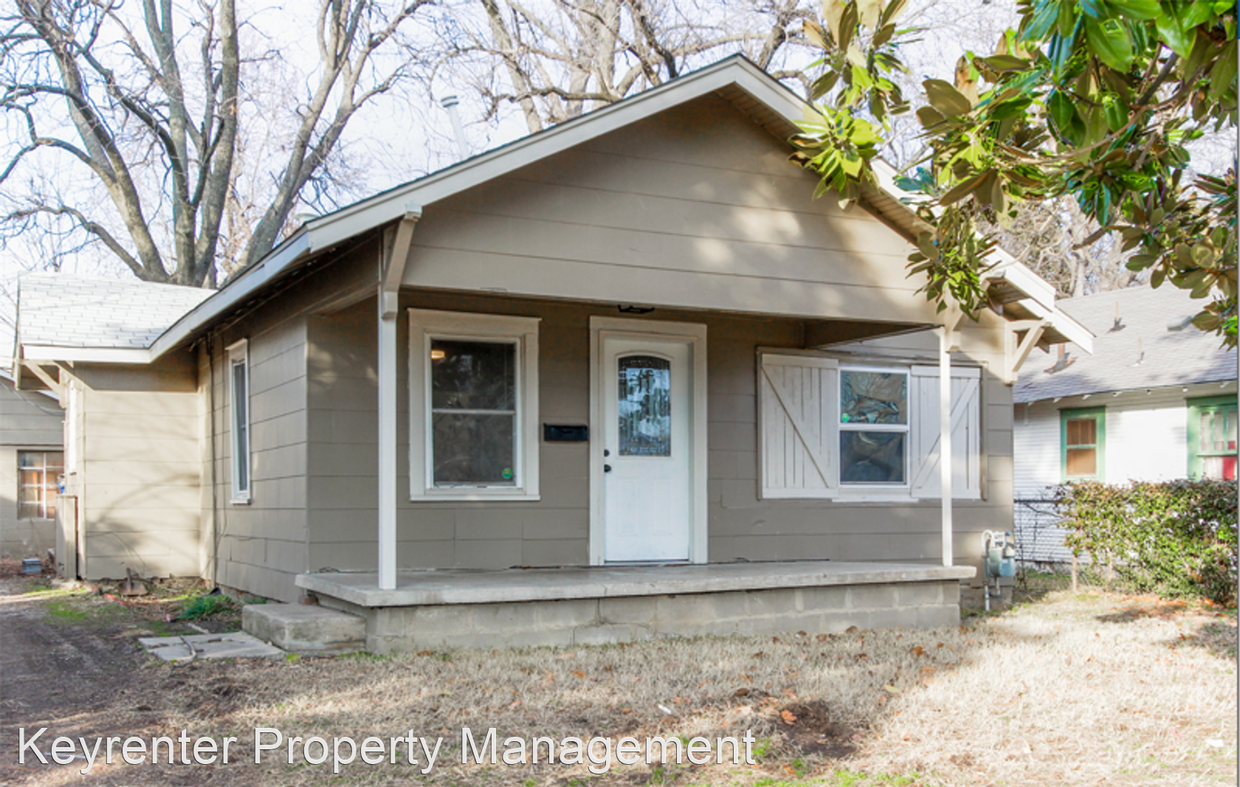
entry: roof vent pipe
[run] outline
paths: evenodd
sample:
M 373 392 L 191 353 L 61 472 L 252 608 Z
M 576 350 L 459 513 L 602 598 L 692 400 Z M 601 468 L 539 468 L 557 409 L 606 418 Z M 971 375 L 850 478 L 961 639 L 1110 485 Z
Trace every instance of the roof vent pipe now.
M 469 153 L 465 140 L 463 127 L 457 109 L 459 98 L 453 94 L 442 97 L 440 103 L 447 110 L 461 161 L 469 157 Z

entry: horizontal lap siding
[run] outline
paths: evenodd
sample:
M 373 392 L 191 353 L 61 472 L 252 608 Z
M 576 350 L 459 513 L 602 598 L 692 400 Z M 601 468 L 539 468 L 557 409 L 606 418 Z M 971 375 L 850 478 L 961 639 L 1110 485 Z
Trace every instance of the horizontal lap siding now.
M 426 207 L 414 238 L 404 283 L 411 286 L 460 289 L 501 288 L 511 293 L 578 299 L 660 303 L 669 306 L 842 318 L 931 319 L 933 310 L 913 294 L 919 283 L 904 277 L 909 245 L 859 205 L 842 211 L 833 199 L 812 200 L 815 178 L 787 161 L 789 149 L 719 98 L 707 97 L 612 133 Z
M 212 341 L 213 370 L 204 367 L 203 374 L 214 378 L 215 484 L 214 511 L 203 512 L 214 517 L 215 555 L 214 578 L 219 584 L 290 602 L 299 596 L 292 577 L 307 570 L 306 525 L 308 447 L 306 421 L 307 384 L 306 371 L 306 317 L 299 313 L 296 302 L 283 301 L 253 314 Z M 251 498 L 248 504 L 232 504 L 232 403 L 226 347 L 242 339 L 248 340 L 251 465 Z
M 61 450 L 63 435 L 63 413 L 55 399 L 33 391 L 16 392 L 8 380 L 0 378 L 0 556 L 15 557 L 43 556 L 48 548 L 54 547 L 54 526 L 51 520 L 17 520 L 18 451 L 25 449 Z
M 142 576 L 199 576 L 201 569 L 200 535 L 202 478 L 200 400 L 195 387 L 195 370 L 188 356 L 175 355 L 149 367 L 122 370 L 79 364 L 74 371 L 81 383 L 82 422 L 81 459 L 77 476 L 70 485 L 80 494 L 79 514 L 82 518 L 84 564 L 78 567 L 88 579 L 123 578 L 130 569 Z

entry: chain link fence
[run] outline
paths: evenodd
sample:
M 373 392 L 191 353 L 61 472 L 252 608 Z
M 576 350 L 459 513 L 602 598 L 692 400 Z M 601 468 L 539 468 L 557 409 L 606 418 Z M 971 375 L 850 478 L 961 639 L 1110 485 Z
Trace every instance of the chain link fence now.
M 1049 570 L 1062 569 L 1072 564 L 1072 552 L 1064 544 L 1064 536 L 1069 532 L 1061 526 L 1063 518 L 1052 497 L 1027 497 L 1014 499 L 1014 513 L 1013 532 L 1015 537 L 1018 563 L 1026 570 Z

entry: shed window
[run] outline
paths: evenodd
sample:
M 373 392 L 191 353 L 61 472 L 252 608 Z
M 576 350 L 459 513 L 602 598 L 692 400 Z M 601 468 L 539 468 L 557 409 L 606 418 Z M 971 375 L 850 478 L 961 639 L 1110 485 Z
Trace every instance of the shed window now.
M 537 497 L 537 319 L 418 310 L 410 310 L 410 469 L 411 499 L 528 499 Z
M 1100 480 L 1105 479 L 1105 409 L 1101 408 L 1061 410 L 1061 468 L 1063 481 Z
M 1237 476 L 1237 400 L 1233 397 L 1212 397 L 1189 400 L 1188 419 L 1189 476 L 1195 478 L 1235 480 Z
M 18 517 L 22 519 L 51 519 L 55 517 L 59 478 L 63 470 L 63 453 L 44 451 L 18 451 Z
M 231 430 L 232 468 L 231 501 L 237 504 L 249 503 L 251 499 L 251 470 L 249 378 L 248 367 L 248 342 L 243 340 L 228 347 L 231 412 Z

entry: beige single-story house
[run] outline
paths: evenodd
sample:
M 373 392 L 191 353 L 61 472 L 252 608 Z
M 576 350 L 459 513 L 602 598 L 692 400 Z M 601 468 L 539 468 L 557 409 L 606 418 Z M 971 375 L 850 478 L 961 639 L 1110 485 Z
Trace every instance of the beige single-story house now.
M 84 577 L 192 572 L 226 587 L 293 604 L 307 597 L 365 621 L 366 648 L 389 650 L 447 642 L 567 643 L 684 633 L 928 624 L 957 621 L 960 583 L 977 583 L 980 531 L 1007 528 L 1012 514 L 1012 382 L 1033 345 L 1069 340 L 1088 348 L 1090 334 L 1056 309 L 1052 288 L 1007 256 L 988 273 L 993 305 L 975 322 L 925 300 L 905 264 L 923 225 L 886 179 L 852 207 L 812 197 L 818 179 L 788 160 L 802 102 L 750 62 L 733 58 L 301 225 L 281 246 L 150 336 L 135 328 L 109 347 L 26 327 L 28 310 L 50 327 L 66 299 L 41 276 L 22 280 L 17 365 L 21 387 L 52 387 L 83 427 L 70 450 L 67 496 L 76 496 Z M 183 288 L 166 288 L 156 303 L 174 302 Z M 145 297 L 137 293 L 123 308 L 143 312 Z
M 55 545 L 55 520 L 59 478 L 63 470 L 62 437 L 63 414 L 56 399 L 45 392 L 17 391 L 8 369 L 0 368 L 0 557 L 16 559 L 37 557 L 42 559 Z

